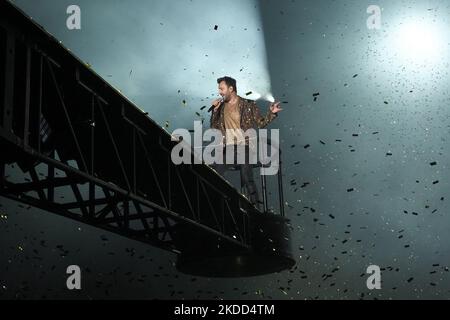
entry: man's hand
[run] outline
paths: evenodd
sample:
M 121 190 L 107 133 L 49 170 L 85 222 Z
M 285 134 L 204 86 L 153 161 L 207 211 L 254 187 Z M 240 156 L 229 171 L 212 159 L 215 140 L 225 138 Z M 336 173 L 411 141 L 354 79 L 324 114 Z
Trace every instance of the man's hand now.
M 221 97 L 220 99 L 217 99 L 212 102 L 211 105 L 214 106 L 214 110 L 216 110 L 220 105 L 222 101 Z
M 275 102 L 277 103 L 272 103 L 270 107 L 271 112 L 275 114 L 276 114 L 281 111 L 283 110 L 283 109 L 279 107 L 281 102 Z

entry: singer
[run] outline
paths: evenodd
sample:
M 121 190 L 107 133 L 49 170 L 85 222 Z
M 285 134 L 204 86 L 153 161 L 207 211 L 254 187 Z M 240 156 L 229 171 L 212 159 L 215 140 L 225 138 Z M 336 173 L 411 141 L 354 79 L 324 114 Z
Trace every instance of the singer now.
M 209 111 L 212 111 L 210 122 L 210 127 L 221 131 L 223 136 L 224 151 L 223 153 L 225 158 L 226 152 L 234 152 L 234 158 L 236 158 L 236 145 L 244 145 L 246 163 L 240 165 L 242 181 L 248 193 L 250 202 L 260 210 L 260 204 L 258 192 L 253 176 L 252 166 L 249 162 L 249 148 L 255 148 L 255 144 L 249 141 L 248 137 L 244 137 L 243 133 L 251 128 L 263 128 L 276 118 L 281 110 L 280 106 L 280 102 L 272 103 L 265 117 L 261 116 L 259 109 L 255 101 L 240 97 L 237 93 L 236 79 L 226 76 L 221 78 L 217 79 L 219 94 L 222 98 L 214 100 Z M 225 160 L 222 164 L 216 164 L 212 167 L 220 174 L 223 175 L 230 165 Z

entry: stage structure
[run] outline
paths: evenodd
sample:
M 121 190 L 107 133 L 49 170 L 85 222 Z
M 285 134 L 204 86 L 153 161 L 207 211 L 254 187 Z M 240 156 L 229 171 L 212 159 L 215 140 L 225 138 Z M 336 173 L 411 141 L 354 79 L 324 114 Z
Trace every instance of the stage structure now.
M 267 211 L 266 179 L 262 178 L 264 211 L 257 210 L 246 197 L 207 165 L 173 165 L 169 154 L 176 143 L 168 132 L 93 71 L 87 64 L 82 62 L 56 39 L 9 1 L 1 0 L 0 5 L 0 196 L 97 227 L 177 254 L 177 269 L 188 274 L 212 277 L 237 277 L 267 274 L 291 268 L 296 263 L 291 254 L 290 225 L 284 214 L 283 192 L 281 174 L 277 175 L 280 207 L 279 213 Z M 12 167 L 21 172 L 22 178 L 5 174 Z M 70 192 L 71 197 L 59 197 Z

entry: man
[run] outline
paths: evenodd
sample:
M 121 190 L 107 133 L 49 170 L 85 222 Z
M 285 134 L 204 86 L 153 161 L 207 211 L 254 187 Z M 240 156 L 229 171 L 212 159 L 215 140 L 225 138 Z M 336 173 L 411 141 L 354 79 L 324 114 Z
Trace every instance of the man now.
M 248 137 L 244 137 L 243 133 L 249 129 L 258 128 L 263 128 L 276 118 L 281 110 L 279 102 L 271 104 L 270 109 L 264 117 L 261 116 L 258 107 L 254 101 L 240 97 L 237 93 L 236 79 L 226 76 L 221 78 L 217 79 L 219 93 L 222 99 L 217 99 L 212 102 L 212 111 L 210 123 L 211 128 L 221 130 L 223 136 L 224 148 L 224 158 L 226 158 L 225 154 L 229 149 L 230 145 L 234 151 L 234 158 L 236 154 L 237 145 L 242 145 L 245 149 L 245 155 L 246 163 L 240 165 L 242 181 L 248 192 L 250 202 L 259 209 L 260 204 L 257 187 L 253 177 L 253 173 L 252 166 L 249 162 L 249 147 L 252 148 L 251 142 Z M 216 164 L 214 168 L 221 176 L 225 172 L 230 164 L 226 164 L 224 160 L 224 164 Z

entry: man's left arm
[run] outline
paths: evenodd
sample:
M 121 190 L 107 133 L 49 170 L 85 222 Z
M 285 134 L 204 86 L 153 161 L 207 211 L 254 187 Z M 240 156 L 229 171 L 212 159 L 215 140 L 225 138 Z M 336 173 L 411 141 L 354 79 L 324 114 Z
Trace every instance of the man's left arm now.
M 264 117 L 262 116 L 261 115 L 259 108 L 253 100 L 252 105 L 253 103 L 254 117 L 254 121 L 258 128 L 264 128 L 278 116 L 278 112 L 282 110 L 279 106 L 280 103 L 272 103 L 268 111 Z

